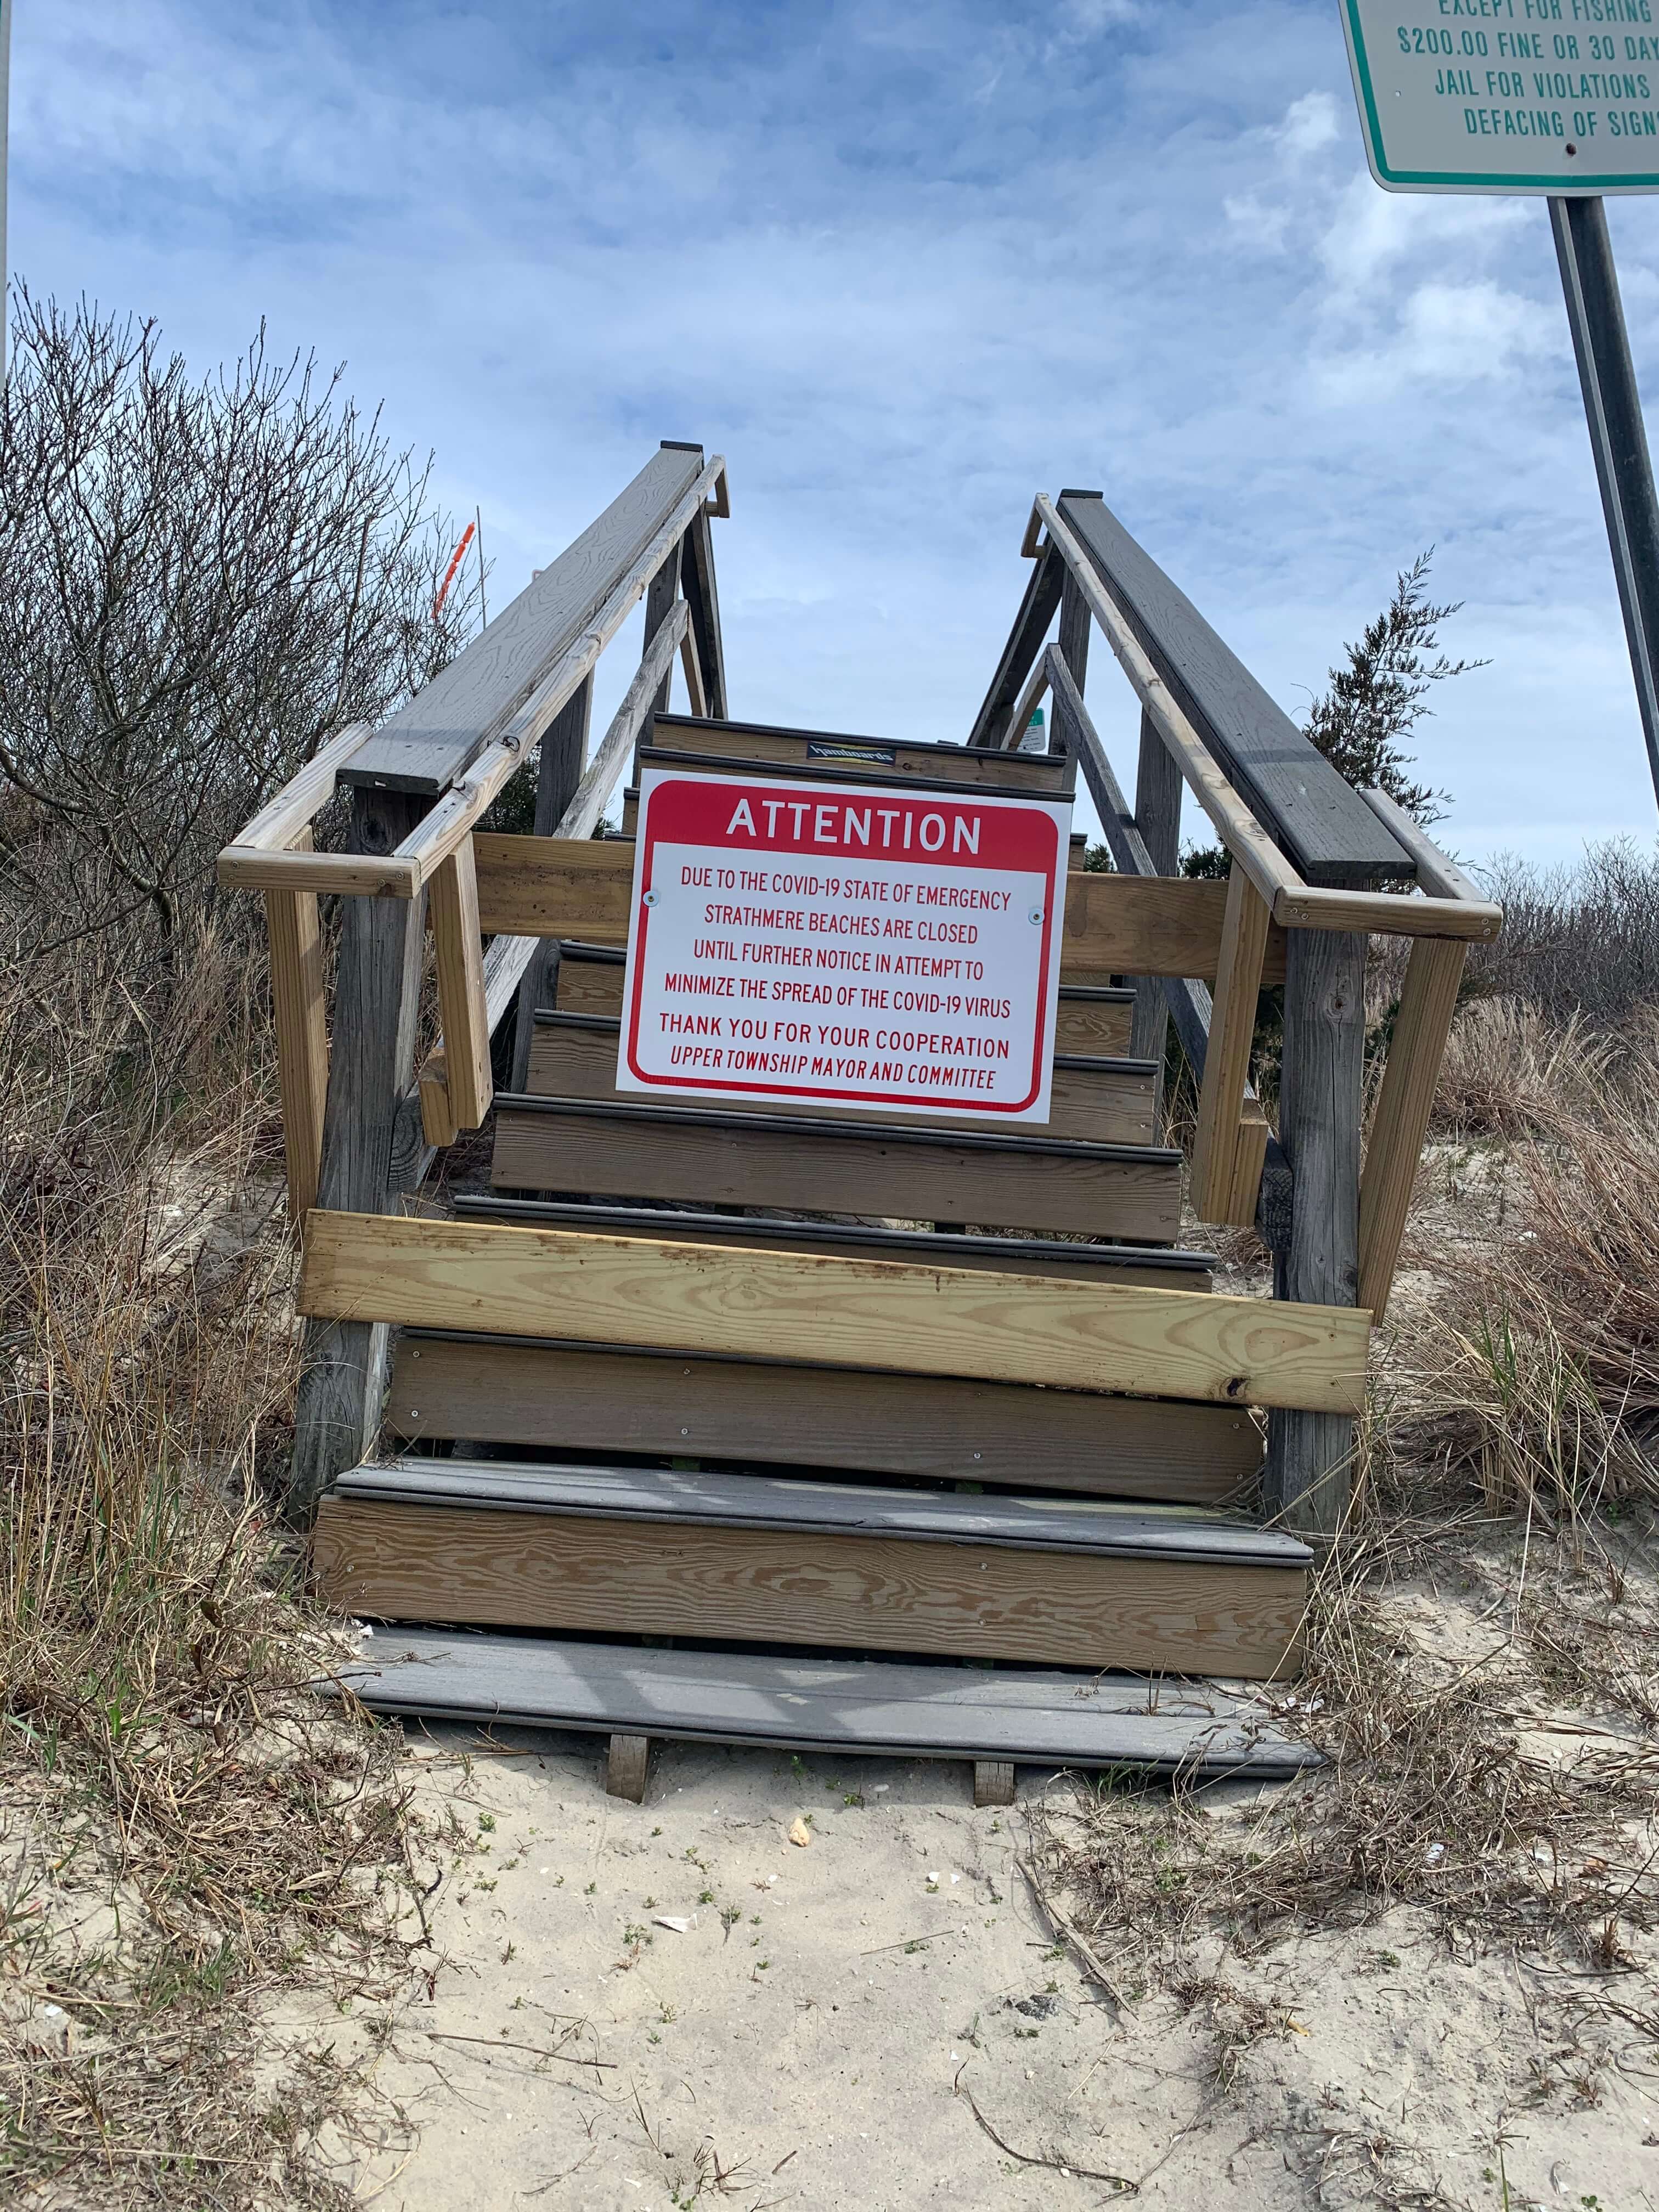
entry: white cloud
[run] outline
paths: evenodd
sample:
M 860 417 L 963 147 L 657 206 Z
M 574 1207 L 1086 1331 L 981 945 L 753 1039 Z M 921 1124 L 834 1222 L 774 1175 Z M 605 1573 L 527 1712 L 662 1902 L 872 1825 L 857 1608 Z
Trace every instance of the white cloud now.
M 1420 545 L 1439 542 L 1438 589 L 1468 602 L 1453 641 L 1498 664 L 1440 708 L 1424 762 L 1469 817 L 1553 840 L 1650 806 L 1546 222 L 1534 203 L 1385 196 L 1364 175 L 1340 36 L 1304 0 L 1254 0 L 1249 11 L 1151 10 L 1109 0 L 921 0 L 902 10 L 858 0 L 759 13 L 694 0 L 641 17 L 581 0 L 552 10 L 520 0 L 266 0 L 257 12 L 192 0 L 56 0 L 16 25 L 11 221 L 15 262 L 37 287 L 150 311 L 200 364 L 235 350 L 264 313 L 279 344 L 315 344 L 408 442 L 437 447 L 442 491 L 458 509 L 481 503 L 503 594 L 596 513 L 661 437 L 702 437 L 730 456 L 735 512 L 716 534 L 733 699 L 738 711 L 940 738 L 966 730 L 1026 580 L 1017 546 L 1035 487 L 1096 483 L 1293 712 Z M 1646 209 L 1614 215 L 1638 345 L 1659 292 Z M 1133 746 L 1130 698 L 1103 651 L 1091 692 L 1104 731 Z M 1588 727 L 1581 672 L 1597 669 L 1594 730 L 1564 804 L 1555 766 L 1560 730 Z
M 1273 135 L 1289 155 L 1299 161 L 1335 143 L 1339 137 L 1336 100 L 1329 92 L 1314 89 L 1292 102 Z

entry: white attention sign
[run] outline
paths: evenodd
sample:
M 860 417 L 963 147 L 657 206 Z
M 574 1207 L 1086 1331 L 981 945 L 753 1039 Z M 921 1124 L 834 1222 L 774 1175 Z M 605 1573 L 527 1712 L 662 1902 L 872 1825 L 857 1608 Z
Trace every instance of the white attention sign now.
M 617 1089 L 671 1098 L 767 1100 L 810 1113 L 815 1106 L 850 1106 L 898 1115 L 1047 1122 L 1070 823 L 1070 805 L 976 789 L 930 790 L 648 766 L 642 770 Z
M 1392 191 L 1607 194 L 1659 190 L 1659 0 L 1340 0 L 1371 173 L 1381 186 Z

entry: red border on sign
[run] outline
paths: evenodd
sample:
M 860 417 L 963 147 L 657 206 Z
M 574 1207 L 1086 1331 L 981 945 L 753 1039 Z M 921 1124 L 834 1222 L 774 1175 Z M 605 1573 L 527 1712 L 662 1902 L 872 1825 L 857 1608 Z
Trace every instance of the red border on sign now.
M 1042 1093 L 1055 909 L 1063 894 L 1065 839 L 1048 809 L 976 791 L 962 799 L 939 791 L 914 795 L 872 787 L 799 786 L 771 779 L 704 778 L 670 772 L 641 793 L 638 830 L 643 861 L 634 887 L 632 985 L 627 1012 L 626 1054 L 629 1072 L 653 1091 L 720 1092 L 854 1104 L 902 1104 L 942 1115 L 981 1119 L 1025 1113 Z M 734 854 L 797 854 L 823 860 L 836 857 L 836 844 L 823 836 L 824 819 L 852 800 L 869 801 L 884 842 L 857 851 L 855 860 L 888 859 L 924 863 L 935 855 L 921 844 L 923 818 L 945 824 L 937 857 L 954 869 L 1027 870 L 1045 880 L 1030 1086 L 1018 1103 L 892 1088 L 863 1091 L 763 1078 L 749 1081 L 702 1073 L 679 1076 L 646 1071 L 638 1064 L 637 1044 L 652 910 L 643 896 L 653 889 L 657 846 L 666 843 L 723 848 Z M 757 835 L 733 844 L 727 833 L 740 799 L 749 802 Z M 979 817 L 979 851 L 963 850 L 953 828 L 957 817 Z

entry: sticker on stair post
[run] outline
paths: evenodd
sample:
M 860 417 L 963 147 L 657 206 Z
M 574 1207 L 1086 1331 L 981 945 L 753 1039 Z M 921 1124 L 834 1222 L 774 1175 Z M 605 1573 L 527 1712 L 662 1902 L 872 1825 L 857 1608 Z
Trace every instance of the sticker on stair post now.
M 800 1113 L 836 1107 L 995 1124 L 1048 1121 L 1071 815 L 1069 804 L 969 787 L 951 791 L 648 766 L 641 773 L 617 1089 L 672 1099 L 765 1101 Z

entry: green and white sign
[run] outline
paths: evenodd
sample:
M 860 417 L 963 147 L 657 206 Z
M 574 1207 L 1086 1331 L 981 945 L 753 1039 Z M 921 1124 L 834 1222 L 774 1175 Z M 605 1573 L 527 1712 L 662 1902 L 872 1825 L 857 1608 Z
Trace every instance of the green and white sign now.
M 1601 194 L 1659 191 L 1659 0 L 1340 0 L 1371 173 L 1391 191 Z

